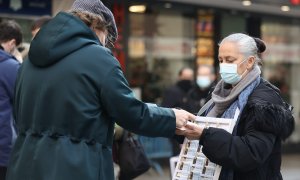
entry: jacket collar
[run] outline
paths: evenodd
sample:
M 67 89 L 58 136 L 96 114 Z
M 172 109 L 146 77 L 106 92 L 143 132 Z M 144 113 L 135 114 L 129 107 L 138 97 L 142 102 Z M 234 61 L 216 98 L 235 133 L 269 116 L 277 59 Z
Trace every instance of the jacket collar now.
M 8 59 L 17 59 L 12 55 L 10 54 L 5 51 L 4 50 L 2 46 L 0 44 L 0 62 Z

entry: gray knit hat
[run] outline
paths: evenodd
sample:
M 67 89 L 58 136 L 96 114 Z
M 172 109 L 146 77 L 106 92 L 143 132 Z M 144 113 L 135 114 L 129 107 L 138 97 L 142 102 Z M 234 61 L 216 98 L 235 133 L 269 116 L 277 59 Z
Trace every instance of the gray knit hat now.
M 90 13 L 102 16 L 109 25 L 108 30 L 109 34 L 110 38 L 109 36 L 110 41 L 114 42 L 116 41 L 118 36 L 117 29 L 114 17 L 112 13 L 101 1 L 102 0 L 76 0 L 73 4 L 71 8 L 71 10 L 84 11 L 86 11 Z

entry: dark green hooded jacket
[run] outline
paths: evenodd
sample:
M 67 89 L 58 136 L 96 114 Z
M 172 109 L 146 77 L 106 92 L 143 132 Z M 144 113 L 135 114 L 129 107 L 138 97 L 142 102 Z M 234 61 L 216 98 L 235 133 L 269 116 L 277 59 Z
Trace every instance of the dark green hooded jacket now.
M 20 70 L 16 85 L 14 111 L 19 135 L 12 153 L 6 180 L 114 180 L 111 146 L 115 122 L 132 132 L 146 136 L 153 136 L 172 137 L 175 132 L 175 115 L 171 109 L 150 106 L 136 99 L 131 91 L 118 63 L 109 50 L 101 45 L 95 33 L 78 18 L 66 13 L 59 13 L 55 18 L 44 26 L 32 42 L 29 54 L 29 60 L 24 62 Z

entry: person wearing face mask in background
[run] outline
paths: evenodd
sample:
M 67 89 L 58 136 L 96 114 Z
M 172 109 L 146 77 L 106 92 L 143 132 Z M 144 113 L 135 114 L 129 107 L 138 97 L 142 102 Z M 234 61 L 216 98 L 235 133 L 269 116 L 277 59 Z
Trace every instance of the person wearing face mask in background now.
M 214 67 L 207 65 L 202 65 L 197 68 L 197 71 L 196 82 L 193 88 L 188 92 L 187 97 L 187 105 L 185 110 L 186 110 L 192 113 L 196 114 L 200 109 L 206 102 L 208 98 L 209 93 L 215 83 L 216 76 L 214 72 Z
M 0 23 L 0 180 L 4 180 L 8 163 L 9 156 L 12 148 L 13 143 L 16 137 L 16 133 L 14 123 L 13 112 L 12 107 L 13 109 L 12 101 L 13 103 L 15 82 L 20 64 L 16 58 L 12 54 L 16 51 L 16 47 L 22 42 L 22 34 L 20 26 L 15 21 L 9 20 L 11 21 L 4 21 Z
M 192 83 L 194 78 L 194 71 L 190 68 L 185 67 L 181 69 L 180 70 L 178 74 L 178 80 L 175 85 L 172 86 L 167 89 L 164 93 L 161 105 L 162 107 L 177 108 L 186 109 L 186 96 L 189 91 L 192 87 Z
M 219 52 L 220 74 L 222 78 L 217 84 L 211 95 L 211 100 L 212 104 L 203 115 L 209 117 L 229 118 L 233 119 L 235 114 L 236 110 L 241 110 L 234 128 L 232 134 L 222 129 L 210 127 L 205 128 L 189 122 L 185 130 L 181 133 L 190 139 L 198 139 L 203 146 L 201 151 L 213 162 L 222 166 L 222 168 L 219 180 L 283 180 L 280 172 L 281 162 L 281 142 L 290 136 L 294 129 L 294 119 L 292 115 L 292 107 L 282 100 L 279 89 L 261 77 L 261 71 L 258 65 L 261 63 L 260 55 L 265 51 L 266 46 L 262 40 L 241 33 L 237 33 L 228 36 L 222 40 L 219 46 Z

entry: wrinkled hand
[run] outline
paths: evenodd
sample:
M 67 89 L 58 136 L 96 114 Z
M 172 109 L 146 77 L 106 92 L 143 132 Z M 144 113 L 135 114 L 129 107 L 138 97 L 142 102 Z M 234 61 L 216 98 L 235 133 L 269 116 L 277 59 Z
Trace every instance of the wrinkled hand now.
M 176 134 L 179 135 L 184 135 L 180 133 L 182 133 L 181 127 L 182 128 L 184 129 L 184 128 L 188 122 L 189 120 L 193 120 L 192 121 L 196 119 L 196 116 L 184 110 L 178 109 L 171 109 L 174 111 L 176 118 Z
M 202 134 L 204 127 L 202 127 L 194 123 L 190 122 L 188 122 L 185 127 L 186 128 L 182 129 L 180 133 L 184 133 L 182 135 L 186 136 L 189 140 L 199 140 Z

